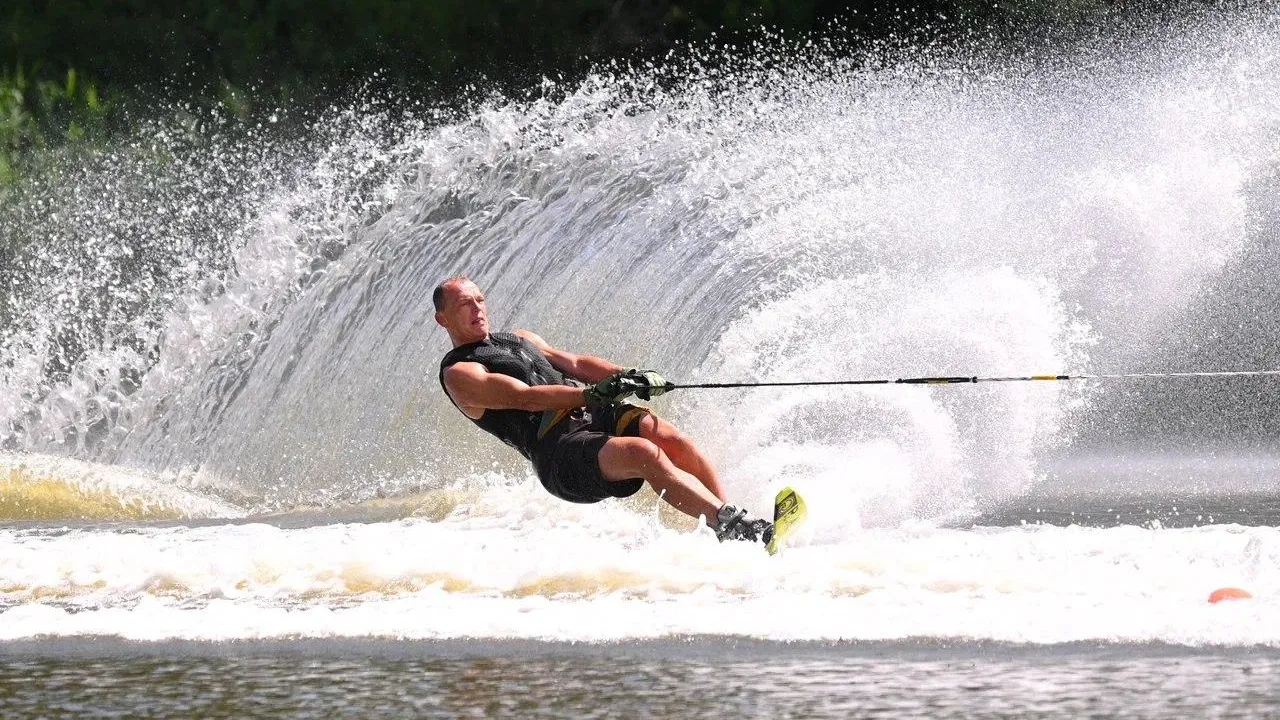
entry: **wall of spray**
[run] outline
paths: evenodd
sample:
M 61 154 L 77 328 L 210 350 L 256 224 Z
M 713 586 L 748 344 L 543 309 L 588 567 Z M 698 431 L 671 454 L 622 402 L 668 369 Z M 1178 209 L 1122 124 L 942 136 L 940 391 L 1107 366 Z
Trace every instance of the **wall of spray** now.
M 430 291 L 442 277 L 465 271 L 485 286 L 496 327 L 530 327 L 555 344 L 661 370 L 675 380 L 763 380 L 1174 369 L 1277 359 L 1268 351 L 1231 355 L 1257 335 L 1227 308 L 1249 305 L 1259 326 L 1258 274 L 1251 262 L 1273 237 L 1271 184 L 1280 144 L 1275 13 L 1209 21 L 1191 36 L 1142 36 L 1051 58 L 1008 59 L 973 50 L 924 50 L 844 56 L 816 47 L 795 57 L 761 44 L 751 56 L 698 57 L 663 67 L 600 73 L 531 101 L 490 100 L 463 114 L 390 113 L 363 104 L 331 112 L 302 140 L 281 140 L 267 128 L 233 135 L 211 118 L 158 119 L 135 138 L 3 210 L 0 228 L 27 244 L 12 268 L 0 335 L 0 445 L 10 452 L 58 454 L 172 474 L 175 481 L 258 510 L 336 504 L 498 472 L 522 474 L 516 457 L 460 419 L 438 390 L 435 367 L 447 341 L 431 319 Z M 964 516 L 1019 493 L 1040 480 L 1043 452 L 1114 438 L 1121 426 L 1132 444 L 1158 432 L 1169 390 L 1013 384 L 981 387 L 674 392 L 657 403 L 721 463 L 731 491 L 759 505 L 777 480 L 805 481 L 811 501 L 846 503 L 863 525 Z M 1205 385 L 1188 408 L 1236 401 Z M 1226 350 L 1195 353 L 1209 337 Z

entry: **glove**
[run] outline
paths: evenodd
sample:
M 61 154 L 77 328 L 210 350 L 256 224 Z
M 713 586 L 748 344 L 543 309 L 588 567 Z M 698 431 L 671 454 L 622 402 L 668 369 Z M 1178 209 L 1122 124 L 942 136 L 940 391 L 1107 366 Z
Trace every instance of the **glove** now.
M 608 376 L 594 385 L 587 388 L 584 392 L 587 408 L 597 408 L 620 402 L 641 389 L 640 383 L 628 375 L 631 371 L 622 371 Z
M 644 371 L 628 369 L 609 376 L 584 391 L 587 407 L 596 408 L 620 402 L 628 397 L 635 395 L 645 400 L 649 400 L 666 392 L 668 384 L 656 371 Z
M 641 386 L 634 393 L 643 400 L 650 400 L 667 392 L 669 383 L 656 371 L 648 370 L 631 370 L 626 374 Z

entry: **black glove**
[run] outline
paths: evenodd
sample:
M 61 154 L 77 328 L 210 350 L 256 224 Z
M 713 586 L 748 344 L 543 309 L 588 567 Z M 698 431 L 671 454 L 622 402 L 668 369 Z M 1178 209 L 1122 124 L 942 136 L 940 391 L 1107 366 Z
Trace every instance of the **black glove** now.
M 629 369 L 611 375 L 585 390 L 584 395 L 588 407 L 599 407 L 620 402 L 628 397 L 635 395 L 645 400 L 649 400 L 666 392 L 669 384 L 656 371 L 644 371 Z
M 584 392 L 586 404 L 589 408 L 597 408 L 620 402 L 638 391 L 641 387 L 635 380 L 627 376 L 627 371 L 622 371 L 608 376 L 594 385 L 587 388 Z
M 650 370 L 630 370 L 627 375 L 642 386 L 634 393 L 643 400 L 650 400 L 665 393 L 668 389 L 669 384 L 658 372 Z

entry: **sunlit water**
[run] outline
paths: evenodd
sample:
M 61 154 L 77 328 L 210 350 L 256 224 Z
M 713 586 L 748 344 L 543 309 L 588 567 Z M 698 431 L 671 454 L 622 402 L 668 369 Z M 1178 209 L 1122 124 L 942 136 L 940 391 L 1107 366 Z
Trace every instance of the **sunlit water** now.
M 973 50 L 883 52 L 847 58 L 816 48 L 767 64 L 727 58 L 600 74 L 529 101 L 489 99 L 459 110 L 395 113 L 363 104 L 330 112 L 302 139 L 183 112 L 145 124 L 140 134 L 2 208 L 0 226 L 9 242 L 31 242 L 5 271 L 0 358 L 0 694 L 15 715 L 175 715 L 183 702 L 209 716 L 509 714 L 513 716 L 720 712 L 751 716 L 1206 715 L 1224 704 L 1240 716 L 1266 714 L 1279 639 L 1280 499 L 1270 438 L 1276 383 L 1265 379 L 1134 385 L 1067 383 L 670 392 L 654 406 L 692 435 L 721 469 L 732 500 L 764 512 L 777 489 L 791 484 L 809 499 L 811 521 L 780 557 L 716 539 L 645 493 L 629 501 L 577 507 L 549 498 L 516 455 L 468 425 L 440 394 L 435 370 L 447 340 L 433 322 L 429 291 L 445 276 L 467 271 L 485 288 L 496 327 L 531 327 L 557 345 L 661 370 L 675 381 L 760 381 L 966 374 L 1276 368 L 1274 309 L 1266 306 L 1280 123 L 1276 15 L 1260 12 L 1021 61 Z M 1211 605 L 1210 592 L 1243 587 L 1253 598 Z

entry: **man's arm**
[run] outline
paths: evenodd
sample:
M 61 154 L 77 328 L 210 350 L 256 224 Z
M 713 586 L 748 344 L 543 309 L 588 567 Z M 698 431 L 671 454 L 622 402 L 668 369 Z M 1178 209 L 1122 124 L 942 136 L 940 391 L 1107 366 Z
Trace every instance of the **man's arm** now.
M 571 353 L 554 348 L 536 334 L 527 330 L 515 330 L 516 334 L 528 340 L 541 350 L 552 366 L 567 376 L 586 383 L 597 383 L 607 377 L 625 369 L 612 362 L 590 355 Z
M 530 386 L 509 376 L 498 373 L 492 373 L 477 362 L 459 362 L 447 368 L 444 374 L 445 386 L 453 400 L 463 408 L 472 410 L 491 409 L 497 410 L 512 409 L 539 411 L 554 409 L 570 409 L 584 406 L 586 402 L 583 389 L 564 385 L 546 385 Z

